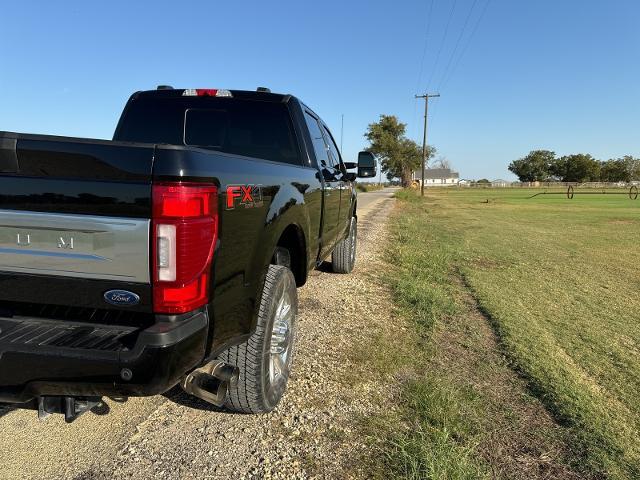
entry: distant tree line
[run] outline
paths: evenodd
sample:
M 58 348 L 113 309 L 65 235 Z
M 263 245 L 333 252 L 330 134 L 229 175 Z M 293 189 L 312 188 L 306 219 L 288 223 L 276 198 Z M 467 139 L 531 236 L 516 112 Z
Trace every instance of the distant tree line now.
M 509 165 L 508 169 L 517 176 L 521 182 L 549 181 L 576 182 L 628 182 L 640 180 L 640 159 L 628 155 L 621 158 L 600 161 L 588 154 L 576 154 L 556 157 L 555 152 L 546 150 L 534 150 L 524 157 L 514 161 Z

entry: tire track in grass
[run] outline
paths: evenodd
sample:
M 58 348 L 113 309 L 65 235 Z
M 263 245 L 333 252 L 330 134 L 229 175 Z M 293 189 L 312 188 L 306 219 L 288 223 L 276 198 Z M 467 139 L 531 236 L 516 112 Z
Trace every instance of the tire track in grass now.
M 386 428 L 388 441 L 378 445 L 385 455 L 381 471 L 388 467 L 398 476 L 410 478 L 438 477 L 443 478 L 588 478 L 590 472 L 574 471 L 576 455 L 572 450 L 568 431 L 556 423 L 538 399 L 529 393 L 527 383 L 513 371 L 488 318 L 465 286 L 456 269 L 455 241 L 450 232 L 437 231 L 430 223 L 425 207 L 436 208 L 429 204 L 417 202 L 400 202 L 392 218 L 391 260 L 387 265 L 387 280 L 393 290 L 399 313 L 408 326 L 400 340 L 388 335 L 369 350 L 370 355 L 395 359 L 395 366 L 380 372 L 394 382 L 400 393 L 396 399 L 399 413 L 374 424 L 377 429 L 381 425 L 399 425 L 394 428 Z M 390 349 L 380 352 L 380 345 L 405 350 L 400 354 Z

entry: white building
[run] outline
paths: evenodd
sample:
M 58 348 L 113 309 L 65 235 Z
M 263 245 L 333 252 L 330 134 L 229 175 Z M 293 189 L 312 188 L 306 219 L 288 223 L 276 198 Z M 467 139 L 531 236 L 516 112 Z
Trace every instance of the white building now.
M 511 182 L 508 181 L 503 179 L 496 179 L 492 181 L 491 182 L 491 186 L 494 187 L 507 187 L 511 185 Z
M 431 168 L 425 170 L 425 187 L 432 186 L 456 186 L 459 182 L 459 173 L 453 171 L 449 168 Z M 414 172 L 413 177 L 414 181 L 417 181 L 420 185 L 422 177 L 422 170 L 420 169 Z

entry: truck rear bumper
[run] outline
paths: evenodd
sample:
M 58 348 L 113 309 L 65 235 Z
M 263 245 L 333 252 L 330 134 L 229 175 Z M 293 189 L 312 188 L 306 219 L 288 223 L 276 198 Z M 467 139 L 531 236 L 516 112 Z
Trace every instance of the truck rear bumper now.
M 207 310 L 186 315 L 175 321 L 159 322 L 141 331 L 132 327 L 49 320 L 37 318 L 0 318 L 0 403 L 26 403 L 40 396 L 149 396 L 165 392 L 175 385 L 188 372 L 199 365 L 205 354 L 209 318 Z

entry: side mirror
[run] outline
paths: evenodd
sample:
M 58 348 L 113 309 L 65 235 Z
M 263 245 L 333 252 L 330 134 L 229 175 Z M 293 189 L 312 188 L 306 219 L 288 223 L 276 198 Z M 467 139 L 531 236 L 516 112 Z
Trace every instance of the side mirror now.
M 357 162 L 358 171 L 357 176 L 360 178 L 375 177 L 377 172 L 376 171 L 376 167 L 377 165 L 375 157 L 371 152 L 363 151 L 358 153 L 358 164 Z
M 356 180 L 357 176 L 358 175 L 354 172 L 350 172 L 347 170 L 353 170 L 357 168 L 358 167 L 357 163 L 351 162 L 343 162 L 343 163 L 345 170 L 343 177 L 346 181 L 352 182 Z
M 357 176 L 358 175 L 354 172 L 348 172 L 344 174 L 343 177 L 346 181 L 352 182 L 356 180 Z

